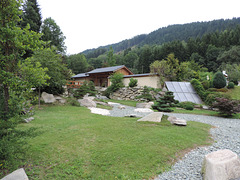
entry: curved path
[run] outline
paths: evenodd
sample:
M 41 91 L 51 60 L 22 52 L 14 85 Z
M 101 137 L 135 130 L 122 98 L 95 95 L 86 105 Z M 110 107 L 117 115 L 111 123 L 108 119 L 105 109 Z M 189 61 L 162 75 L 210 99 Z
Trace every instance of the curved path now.
M 188 153 L 179 161 L 173 166 L 171 170 L 160 175 L 155 180 L 180 180 L 184 179 L 193 180 L 198 180 L 202 179 L 201 173 L 202 163 L 205 155 L 214 151 L 222 149 L 228 149 L 240 155 L 240 119 L 230 119 L 218 117 L 198 115 L 184 114 L 166 113 L 167 115 L 181 118 L 185 119 L 189 121 L 195 121 L 209 124 L 216 127 L 211 129 L 211 133 L 215 142 L 210 146 L 197 148 Z

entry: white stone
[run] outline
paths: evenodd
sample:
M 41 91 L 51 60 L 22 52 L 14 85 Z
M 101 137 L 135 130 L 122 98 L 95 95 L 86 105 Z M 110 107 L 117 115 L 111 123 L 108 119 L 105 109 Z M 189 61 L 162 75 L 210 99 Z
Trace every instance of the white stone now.
M 240 160 L 236 153 L 233 152 L 227 149 L 223 149 L 225 150 L 221 150 L 210 153 L 206 155 L 204 161 L 202 170 L 203 174 L 204 180 L 226 180 L 235 179 L 240 177 Z
M 28 180 L 28 177 L 25 172 L 23 168 L 21 168 L 17 170 L 8 175 L 1 179 L 2 180 Z
M 52 95 L 54 94 L 49 94 L 45 92 L 43 92 L 41 96 L 44 102 L 47 103 L 52 103 L 56 102 L 56 100 L 54 96 Z
M 149 114 L 138 120 L 139 121 L 144 121 L 157 122 L 161 122 L 161 121 L 163 114 L 162 112 L 154 112 L 150 114 Z
M 23 120 L 27 123 L 31 121 L 34 120 L 34 117 L 30 117 L 26 119 Z
M 151 108 L 154 103 L 153 102 L 149 102 L 147 103 L 138 103 L 136 104 L 136 108 Z
M 110 111 L 105 109 L 91 107 L 87 108 L 91 110 L 91 113 L 103 115 L 110 115 Z
M 171 116 L 169 116 L 168 119 L 169 122 L 170 120 L 171 124 L 182 126 L 186 126 L 187 125 L 187 121 L 183 119 L 178 118 Z
M 152 112 L 154 111 L 148 108 L 137 108 L 133 110 L 136 112 Z
M 81 106 L 90 107 L 96 107 L 96 103 L 90 98 L 85 98 L 83 99 L 79 99 L 78 102 L 79 102 Z
M 126 109 L 126 107 L 122 105 L 118 106 L 119 109 Z

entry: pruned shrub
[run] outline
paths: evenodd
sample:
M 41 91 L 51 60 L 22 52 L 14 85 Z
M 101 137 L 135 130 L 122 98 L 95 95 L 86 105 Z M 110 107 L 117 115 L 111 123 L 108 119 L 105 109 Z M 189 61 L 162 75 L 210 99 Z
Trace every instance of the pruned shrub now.
M 136 79 L 130 78 L 129 87 L 133 87 L 137 86 L 138 80 Z
M 195 103 L 187 101 L 185 102 L 183 102 L 179 103 L 179 107 L 183 108 L 187 110 L 193 110 L 194 108 Z
M 200 82 L 199 80 L 195 79 L 194 78 L 191 82 L 192 85 L 197 93 L 203 101 L 205 101 L 207 94 L 203 86 Z
M 202 84 L 205 90 L 209 89 L 210 85 L 210 82 L 208 80 L 204 80 L 203 82 L 202 80 Z
M 229 90 L 226 88 L 221 88 L 216 90 L 218 91 L 216 92 L 227 92 Z
M 232 100 L 225 98 L 216 98 L 216 102 L 213 105 L 214 108 L 218 108 L 219 110 L 220 115 L 225 116 L 231 116 L 236 113 L 239 112 L 240 112 L 240 102 L 236 100 Z
M 142 92 L 142 95 L 141 95 L 136 98 L 140 99 L 140 98 L 144 99 L 148 101 L 152 101 L 153 99 L 152 95 L 150 94 L 151 88 L 149 88 L 146 86 L 144 86 L 144 88 Z
M 205 104 L 206 104 L 212 107 L 214 102 L 216 102 L 216 98 L 230 98 L 230 96 L 222 93 L 216 92 L 208 94 L 207 99 L 206 97 Z
M 88 93 L 89 95 L 94 96 L 96 95 L 96 90 L 93 82 L 92 81 L 86 82 L 88 81 L 85 81 L 82 86 L 73 92 L 73 96 L 78 99 L 81 98 Z
M 215 74 L 213 78 L 213 87 L 218 89 L 223 88 L 226 86 L 226 79 L 224 75 L 220 72 L 219 72 L 215 73 Z
M 111 84 L 106 90 L 106 91 L 103 92 L 103 95 L 108 97 L 109 99 L 110 94 L 114 92 L 123 87 L 124 87 L 124 85 L 122 81 L 123 79 L 123 74 L 119 73 L 117 73 L 113 74 L 110 78 Z
M 227 88 L 229 89 L 233 89 L 234 87 L 234 82 L 229 82 Z
M 176 100 L 175 102 L 173 92 L 169 91 L 167 91 L 164 96 L 159 98 L 152 107 L 153 109 L 164 112 L 172 112 L 173 110 L 169 108 L 172 107 L 176 106 L 175 103 L 176 105 Z
M 209 88 L 208 91 L 213 92 L 217 92 L 217 88 Z

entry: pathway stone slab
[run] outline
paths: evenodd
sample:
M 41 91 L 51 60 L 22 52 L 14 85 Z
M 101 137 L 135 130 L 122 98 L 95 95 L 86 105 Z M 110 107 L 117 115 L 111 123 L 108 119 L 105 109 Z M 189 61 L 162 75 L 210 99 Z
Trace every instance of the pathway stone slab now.
M 163 114 L 162 112 L 154 112 L 150 114 L 149 114 L 138 120 L 138 121 L 142 121 L 157 122 L 161 122 L 161 121 Z
M 28 178 L 23 168 L 21 168 L 17 170 L 8 175 L 1 179 L 2 180 L 28 180 Z

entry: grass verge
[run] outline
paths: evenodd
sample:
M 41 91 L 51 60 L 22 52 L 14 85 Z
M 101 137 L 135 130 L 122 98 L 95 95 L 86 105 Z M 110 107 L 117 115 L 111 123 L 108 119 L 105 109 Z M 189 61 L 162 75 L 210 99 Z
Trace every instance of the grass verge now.
M 28 124 L 21 124 L 19 129 L 27 129 L 31 127 L 38 128 L 39 135 L 38 136 L 28 140 L 30 147 L 27 152 L 25 164 L 22 165 L 30 179 L 149 179 L 169 169 L 172 163 L 179 158 L 177 154 L 181 154 L 184 150 L 198 146 L 209 144 L 209 133 L 210 125 L 194 122 L 188 122 L 188 127 L 180 127 L 171 125 L 165 118 L 161 123 L 155 123 L 137 122 L 137 118 L 118 118 L 91 114 L 89 110 L 83 107 L 63 106 L 50 106 L 37 111 L 35 116 L 35 120 Z

